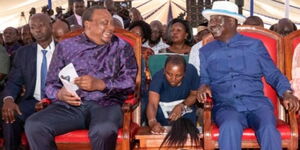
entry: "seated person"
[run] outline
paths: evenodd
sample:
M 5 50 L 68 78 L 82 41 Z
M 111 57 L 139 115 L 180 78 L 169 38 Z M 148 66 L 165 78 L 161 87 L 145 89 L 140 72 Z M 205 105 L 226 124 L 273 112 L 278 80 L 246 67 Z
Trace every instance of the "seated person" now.
M 29 117 L 25 123 L 25 131 L 31 150 L 51 150 L 56 149 L 54 137 L 74 130 L 85 129 L 89 129 L 88 133 L 91 144 L 93 150 L 111 150 L 115 149 L 117 140 L 118 130 L 122 125 L 123 112 L 121 107 L 128 94 L 134 93 L 137 70 L 137 65 L 133 49 L 127 42 L 113 35 L 114 29 L 113 20 L 111 15 L 105 7 L 95 6 L 87 9 L 83 14 L 84 32 L 78 36 L 64 40 L 57 45 L 48 71 L 47 82 L 45 90 L 47 97 L 52 101 L 51 105 Z M 79 88 L 76 93 L 70 92 L 63 86 L 58 76 L 59 72 L 71 62 L 79 76 L 73 81 Z
M 292 63 L 292 77 L 291 84 L 292 88 L 294 91 L 294 95 L 298 98 L 300 98 L 300 44 L 298 44 L 294 51 L 294 53 Z
M 1 93 L 3 86 L 4 88 L 4 84 L 5 78 L 9 71 L 10 61 L 9 56 L 5 48 L 0 44 L 0 61 L 1 59 L 0 68 L 0 91 Z
M 198 96 L 199 101 L 204 102 L 208 96 L 213 97 L 212 117 L 219 129 L 218 145 L 221 150 L 240 150 L 243 131 L 246 128 L 252 128 L 254 131 L 261 150 L 281 150 L 282 140 L 281 136 L 276 127 L 276 118 L 274 114 L 274 107 L 269 99 L 264 95 L 262 79 L 260 78 L 265 77 L 266 81 L 277 91 L 278 96 L 282 98 L 282 103 L 285 108 L 290 111 L 295 111 L 299 110 L 299 100 L 294 96 L 289 83 L 286 78 L 275 65 L 270 56 L 262 41 L 239 34 L 237 31 L 238 22 L 242 22 L 246 19 L 238 13 L 238 6 L 234 3 L 227 1 L 214 1 L 212 9 L 203 10 L 202 15 L 209 20 L 208 27 L 216 40 L 209 43 L 200 49 L 200 69 L 201 73 L 200 82 L 200 86 Z
M 184 57 L 177 55 L 172 55 L 167 58 L 165 63 L 165 67 L 159 71 L 154 75 L 150 84 L 149 93 L 149 100 L 147 108 L 147 113 L 148 123 L 150 127 L 152 132 L 156 133 L 160 133 L 164 132 L 164 128 L 162 126 L 170 125 L 169 119 L 170 121 L 174 121 L 181 117 L 181 115 L 188 107 L 192 106 L 196 101 L 196 93 L 198 86 L 198 76 L 195 68 L 191 65 L 186 63 Z M 168 118 L 164 116 L 163 111 L 160 105 L 160 102 L 173 102 L 181 100 L 184 100 L 178 103 L 172 110 Z M 196 117 L 194 109 L 191 113 L 186 113 L 183 117 L 189 118 L 192 122 L 196 123 Z
M 171 42 L 167 43 L 171 46 L 170 47 L 163 49 L 159 50 L 159 53 L 170 53 L 185 54 L 189 54 L 191 50 L 191 47 L 193 43 L 193 36 L 192 29 L 188 22 L 184 20 L 180 19 L 174 19 L 168 24 L 167 31 L 167 36 L 169 36 Z
M 70 26 L 68 22 L 64 20 L 61 19 L 57 19 L 52 25 L 52 33 L 54 37 L 54 39 L 56 42 L 60 42 L 59 41 L 63 35 L 69 32 L 70 32 Z

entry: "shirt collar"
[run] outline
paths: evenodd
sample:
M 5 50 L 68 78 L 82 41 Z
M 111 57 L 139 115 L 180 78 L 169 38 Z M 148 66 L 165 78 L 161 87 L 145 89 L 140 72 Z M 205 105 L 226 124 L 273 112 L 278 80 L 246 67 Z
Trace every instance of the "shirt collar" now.
M 219 44 L 224 45 L 224 44 L 227 45 L 235 42 L 240 40 L 240 38 L 242 35 L 241 34 L 237 32 L 234 36 L 229 39 L 228 42 L 224 42 L 219 40 L 218 41 Z
M 50 44 L 45 48 L 44 48 L 39 44 L 37 42 L 37 49 L 40 50 L 46 50 L 52 53 L 54 52 L 55 48 L 55 44 L 53 38 L 52 39 L 52 40 Z

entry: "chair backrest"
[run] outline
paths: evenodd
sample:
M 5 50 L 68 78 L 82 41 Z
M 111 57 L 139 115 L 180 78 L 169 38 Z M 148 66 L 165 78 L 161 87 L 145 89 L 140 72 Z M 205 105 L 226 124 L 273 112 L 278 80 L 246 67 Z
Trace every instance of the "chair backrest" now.
M 254 26 L 239 26 L 238 29 L 239 32 L 244 35 L 247 36 L 261 40 L 269 53 L 273 61 L 282 73 L 284 73 L 284 59 L 283 44 L 283 40 L 282 36 L 277 33 L 262 27 Z M 272 101 L 274 108 L 274 112 L 276 116 L 281 115 L 284 113 L 277 114 L 279 113 L 280 106 L 277 95 L 276 90 L 273 89 L 270 85 L 265 83 L 267 82 L 263 78 L 264 88 L 264 94 Z
M 284 60 L 283 45 L 283 41 L 282 36 L 273 31 L 260 27 L 256 26 L 242 25 L 244 26 L 239 26 L 237 29 L 239 33 L 243 35 L 261 40 L 269 53 L 272 59 L 275 64 L 280 70 L 283 74 L 284 72 Z M 266 83 L 265 79 L 264 78 L 262 79 L 264 86 L 264 94 L 271 100 L 274 107 L 274 113 L 278 118 L 278 115 L 280 115 L 280 118 L 283 118 L 283 113 L 280 112 L 280 114 L 279 113 L 279 109 L 280 107 L 276 91 L 270 85 Z M 205 38 L 206 43 L 210 43 L 212 37 L 208 36 L 206 40 Z
M 285 74 L 290 81 L 292 78 L 292 63 L 294 51 L 297 45 L 300 44 L 300 30 L 298 30 L 291 33 L 284 37 L 284 45 L 285 63 Z
M 175 55 L 173 54 L 158 54 L 156 55 L 152 55 L 149 57 L 148 64 L 150 72 L 151 77 L 157 72 L 164 67 L 165 63 L 166 60 L 169 55 Z M 187 63 L 188 61 L 188 57 L 189 59 L 188 55 L 182 55 L 185 59 Z
M 117 28 L 116 28 L 114 32 L 115 35 L 129 43 L 133 48 L 135 55 L 138 67 L 138 71 L 136 79 L 136 86 L 134 96 L 136 100 L 140 100 L 140 96 L 141 80 L 141 45 L 142 47 L 141 37 L 133 33 L 123 29 Z M 76 31 L 65 34 L 61 39 L 61 40 L 79 35 L 83 32 L 83 29 L 79 29 L 81 30 L 76 30 Z M 138 124 L 140 124 L 140 118 L 139 111 L 140 110 L 136 109 L 137 111 L 134 112 L 133 122 L 135 122 Z

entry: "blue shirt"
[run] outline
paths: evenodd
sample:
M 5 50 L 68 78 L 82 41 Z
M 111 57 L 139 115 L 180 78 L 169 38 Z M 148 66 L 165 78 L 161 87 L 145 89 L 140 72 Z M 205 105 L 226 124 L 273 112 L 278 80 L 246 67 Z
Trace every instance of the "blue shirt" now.
M 272 105 L 268 98 L 264 96 L 262 78 L 264 76 L 266 80 L 277 92 L 280 97 L 286 90 L 290 89 L 290 85 L 287 79 L 276 67 L 262 42 L 259 40 L 244 36 L 240 34 L 237 34 L 226 43 L 216 40 L 206 45 L 200 49 L 200 83 L 201 85 L 205 84 L 210 86 L 212 90 L 212 95 L 214 99 L 214 110 L 223 105 L 230 105 L 237 109 L 235 110 L 242 111 L 254 110 L 263 106 L 268 106 L 272 108 Z
M 187 64 L 186 69 L 181 85 L 176 87 L 172 87 L 168 82 L 164 74 L 164 68 L 159 71 L 154 75 L 150 84 L 150 89 L 148 90 L 158 93 L 160 96 L 160 101 L 165 102 L 171 102 L 177 100 L 186 99 L 190 93 L 192 91 L 193 91 L 197 90 L 199 82 L 198 83 L 199 79 L 197 72 L 197 71 L 191 64 Z
M 164 74 L 164 69 L 162 69 L 156 73 L 155 74 L 152 79 L 150 85 L 150 89 L 148 90 L 158 93 L 160 96 L 160 101 L 163 102 L 170 102 L 178 100 L 186 99 L 189 95 L 191 91 L 193 91 L 197 90 L 199 82 L 199 76 L 198 76 L 196 68 L 192 65 L 191 64 L 187 64 L 185 73 L 180 86 L 174 87 L 169 84 Z M 170 123 L 168 119 L 164 117 L 161 107 L 159 106 L 157 111 L 156 118 L 159 123 L 164 126 L 169 125 L 170 125 Z M 195 111 L 186 114 L 182 117 L 190 119 L 195 125 L 196 121 L 196 116 Z

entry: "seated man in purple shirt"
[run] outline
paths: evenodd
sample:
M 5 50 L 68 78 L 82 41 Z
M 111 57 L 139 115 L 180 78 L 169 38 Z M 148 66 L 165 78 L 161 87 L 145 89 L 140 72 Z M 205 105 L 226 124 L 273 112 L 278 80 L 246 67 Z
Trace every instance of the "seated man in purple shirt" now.
M 123 116 L 121 106 L 127 95 L 134 92 L 135 84 L 135 79 L 137 72 L 137 66 L 133 49 L 130 45 L 123 40 L 113 35 L 114 30 L 113 19 L 107 9 L 98 6 L 89 8 L 84 12 L 83 17 L 84 32 L 80 35 L 60 42 L 56 48 L 48 73 L 46 87 L 46 94 L 48 98 L 52 100 L 52 104 L 32 116 L 26 120 L 25 130 L 30 146 L 31 150 L 52 150 L 56 148 L 54 141 L 55 136 L 79 129 L 89 129 L 89 136 L 93 150 L 111 150 L 115 149 L 118 128 L 121 127 Z M 69 93 L 63 86 L 58 77 L 60 70 L 70 63 L 72 62 L 79 76 L 75 79 L 75 83 L 80 88 L 76 92 L 78 96 Z

